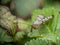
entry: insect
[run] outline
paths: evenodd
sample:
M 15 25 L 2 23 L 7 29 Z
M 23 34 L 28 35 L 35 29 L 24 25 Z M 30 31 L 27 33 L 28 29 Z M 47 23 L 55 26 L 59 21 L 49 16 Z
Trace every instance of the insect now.
M 46 17 L 43 15 L 38 15 L 36 19 L 31 27 L 31 31 L 32 29 L 36 29 L 40 26 L 39 25 L 53 18 L 53 15 Z

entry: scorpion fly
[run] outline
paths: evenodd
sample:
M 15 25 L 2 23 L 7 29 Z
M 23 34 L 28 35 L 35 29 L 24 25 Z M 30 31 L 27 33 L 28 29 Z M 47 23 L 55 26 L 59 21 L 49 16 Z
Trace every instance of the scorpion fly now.
M 40 26 L 39 25 L 53 18 L 53 15 L 46 17 L 43 15 L 38 15 L 36 19 L 32 25 L 31 26 L 31 32 L 33 28 L 34 29 L 36 29 Z

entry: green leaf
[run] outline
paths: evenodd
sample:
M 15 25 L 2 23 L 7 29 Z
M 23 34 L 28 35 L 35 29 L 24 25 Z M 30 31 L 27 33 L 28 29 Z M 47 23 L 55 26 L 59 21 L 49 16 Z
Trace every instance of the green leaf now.
M 42 39 L 37 39 L 35 40 L 34 38 L 33 40 L 29 40 L 31 41 L 25 43 L 25 45 L 47 45 L 48 42 L 46 40 Z
M 21 31 L 23 32 L 17 32 L 14 38 L 15 41 L 20 41 L 24 38 L 25 32 Z
M 12 37 L 8 35 L 7 31 L 1 28 L 0 29 L 0 41 L 3 42 L 12 42 L 13 40 L 13 38 Z
M 58 41 L 57 37 L 58 38 L 60 39 L 60 34 L 59 36 L 60 32 L 60 20 L 59 16 L 60 18 L 59 10 L 58 9 L 53 7 L 48 7 L 50 8 L 44 8 L 40 10 L 39 8 L 39 10 L 35 10 L 33 13 L 32 18 L 32 23 L 33 23 L 38 15 L 42 14 L 46 17 L 53 15 L 53 18 L 50 20 L 49 20 L 46 22 L 40 25 L 41 26 L 37 29 L 32 29 L 34 30 L 27 35 L 32 38 L 32 37 L 39 38 L 45 38 L 47 40 L 51 40 L 51 41 L 56 43 L 57 44 L 58 44 L 57 39 Z M 38 31 L 37 32 L 37 30 L 38 30 Z

